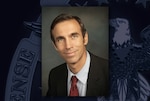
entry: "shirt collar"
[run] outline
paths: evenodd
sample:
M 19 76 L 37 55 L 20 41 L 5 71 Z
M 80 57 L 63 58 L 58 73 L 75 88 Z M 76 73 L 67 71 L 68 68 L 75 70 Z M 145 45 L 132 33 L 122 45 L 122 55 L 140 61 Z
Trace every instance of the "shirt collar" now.
M 81 83 L 86 84 L 89 70 L 90 64 L 90 55 L 88 51 L 87 52 L 87 56 L 86 61 L 84 65 L 80 71 L 76 74 L 73 74 L 70 70 L 67 64 L 68 74 L 68 82 L 70 82 L 70 80 L 73 75 L 76 76 Z

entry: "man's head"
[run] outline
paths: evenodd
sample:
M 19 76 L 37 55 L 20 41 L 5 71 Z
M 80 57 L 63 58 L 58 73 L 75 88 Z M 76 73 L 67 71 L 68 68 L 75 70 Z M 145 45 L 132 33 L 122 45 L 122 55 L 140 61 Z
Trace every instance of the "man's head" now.
M 52 31 L 57 24 L 61 22 L 69 20 L 73 20 L 73 19 L 77 21 L 80 26 L 83 37 L 84 37 L 84 36 L 86 32 L 85 26 L 84 25 L 80 18 L 77 16 L 75 16 L 67 14 L 61 14 L 57 16 L 53 21 L 51 25 L 50 32 L 51 39 L 55 44 L 55 42 Z
M 51 25 L 51 31 L 50 29 L 51 38 L 55 48 L 58 52 L 64 59 L 68 64 L 74 64 L 80 62 L 85 62 L 86 56 L 86 46 L 88 42 L 88 35 L 85 28 L 84 29 L 84 24 L 82 23 L 80 18 L 79 17 L 66 14 L 61 14 L 55 18 Z

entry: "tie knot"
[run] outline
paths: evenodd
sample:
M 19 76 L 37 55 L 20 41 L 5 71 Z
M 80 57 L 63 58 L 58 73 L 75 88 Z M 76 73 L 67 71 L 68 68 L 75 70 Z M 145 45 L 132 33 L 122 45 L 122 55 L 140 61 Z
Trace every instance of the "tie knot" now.
M 73 84 L 74 83 L 77 83 L 78 80 L 76 76 L 72 76 L 71 80 Z

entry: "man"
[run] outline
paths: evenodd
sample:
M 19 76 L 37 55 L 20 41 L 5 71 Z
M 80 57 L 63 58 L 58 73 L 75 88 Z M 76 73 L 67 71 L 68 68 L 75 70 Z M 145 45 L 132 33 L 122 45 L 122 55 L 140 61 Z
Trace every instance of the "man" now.
M 84 26 L 84 25 L 79 17 L 70 15 L 68 14 L 61 14 L 55 18 L 51 25 L 50 33 L 53 44 L 56 50 L 65 61 L 66 63 L 60 65 L 54 68 L 50 71 L 48 84 L 49 88 L 47 94 L 47 96 L 104 96 L 108 95 L 109 84 L 108 67 L 108 61 L 104 59 L 98 57 L 86 50 L 86 46 L 88 42 L 88 34 Z M 72 78 L 74 78 L 75 76 L 76 82 L 77 83 L 73 83 Z

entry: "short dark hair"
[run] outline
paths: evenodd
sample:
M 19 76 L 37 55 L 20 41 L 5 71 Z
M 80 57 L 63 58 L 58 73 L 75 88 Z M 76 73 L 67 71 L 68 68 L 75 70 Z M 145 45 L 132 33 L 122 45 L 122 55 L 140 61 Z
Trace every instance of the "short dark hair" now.
M 86 32 L 85 26 L 84 25 L 80 18 L 78 16 L 74 16 L 69 14 L 63 14 L 65 13 L 58 15 L 53 21 L 50 28 L 50 32 L 51 40 L 55 43 L 54 37 L 53 36 L 52 31 L 56 25 L 57 24 L 64 21 L 73 19 L 77 21 L 79 24 L 81 28 L 81 31 L 83 36 L 83 38 Z

